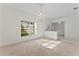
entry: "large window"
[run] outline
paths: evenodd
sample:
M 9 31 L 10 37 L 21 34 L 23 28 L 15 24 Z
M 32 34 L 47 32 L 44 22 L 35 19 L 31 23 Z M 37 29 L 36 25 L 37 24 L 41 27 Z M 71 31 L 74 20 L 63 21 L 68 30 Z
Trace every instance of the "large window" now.
M 22 38 L 24 36 L 34 35 L 35 33 L 35 23 L 33 22 L 26 21 L 22 20 L 21 23 L 21 34 Z

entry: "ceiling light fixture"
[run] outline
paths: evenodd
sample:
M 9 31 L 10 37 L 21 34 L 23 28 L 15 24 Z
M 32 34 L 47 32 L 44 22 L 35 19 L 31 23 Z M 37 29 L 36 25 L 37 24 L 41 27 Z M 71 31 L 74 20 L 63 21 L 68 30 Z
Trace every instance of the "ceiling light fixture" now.
M 40 20 L 45 19 L 44 8 L 44 6 L 41 2 L 40 7 L 40 12 L 38 16 L 38 17 Z

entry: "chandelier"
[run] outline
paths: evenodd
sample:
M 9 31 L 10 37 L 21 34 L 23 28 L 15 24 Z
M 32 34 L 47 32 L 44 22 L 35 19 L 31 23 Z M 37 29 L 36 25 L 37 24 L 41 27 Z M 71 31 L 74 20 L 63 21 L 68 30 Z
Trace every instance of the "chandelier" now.
M 44 4 L 41 3 L 40 6 L 40 12 L 37 17 L 41 20 L 43 19 L 44 21 L 45 17 L 45 13 L 43 12 L 45 12 L 44 8 Z

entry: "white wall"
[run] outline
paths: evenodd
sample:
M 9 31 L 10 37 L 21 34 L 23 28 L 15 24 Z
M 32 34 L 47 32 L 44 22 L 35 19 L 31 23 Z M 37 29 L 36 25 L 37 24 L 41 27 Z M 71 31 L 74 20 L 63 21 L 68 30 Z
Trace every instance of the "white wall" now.
M 2 21 L 2 6 L 0 4 L 0 47 L 1 45 L 1 40 L 2 38 L 1 33 Z
M 75 41 L 78 42 L 79 40 L 79 14 L 71 17 L 66 18 L 65 21 L 65 40 Z
M 5 6 L 2 6 L 2 16 L 1 23 L 2 21 L 1 30 L 1 38 L 2 36 L 1 40 L 1 44 L 2 46 L 5 45 L 13 43 L 18 41 L 19 39 L 20 41 L 20 21 L 19 16 L 20 16 L 15 10 Z
M 1 45 L 0 43 L 1 46 L 15 43 L 21 41 L 32 39 L 37 38 L 41 36 L 42 36 L 43 32 L 45 29 L 46 21 L 39 21 L 35 18 L 36 17 L 32 15 L 27 13 L 28 12 L 20 11 L 22 10 L 18 10 L 14 8 L 13 8 L 3 5 L 1 9 L 0 7 L 0 17 L 3 19 L 0 19 L 0 23 L 1 21 L 0 26 L 1 24 L 0 28 L 0 32 L 1 36 L 0 35 L 1 40 L 0 38 Z M 21 37 L 20 32 L 21 19 L 22 21 L 23 19 L 29 21 L 37 22 L 37 34 L 35 35 L 23 37 Z M 2 13 L 2 14 L 1 15 L 1 13 Z

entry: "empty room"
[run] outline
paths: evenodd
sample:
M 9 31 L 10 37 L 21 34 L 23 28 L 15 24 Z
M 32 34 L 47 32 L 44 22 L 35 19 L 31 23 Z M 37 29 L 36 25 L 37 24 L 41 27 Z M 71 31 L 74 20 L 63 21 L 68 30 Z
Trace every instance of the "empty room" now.
M 0 56 L 79 56 L 79 3 L 0 3 Z

